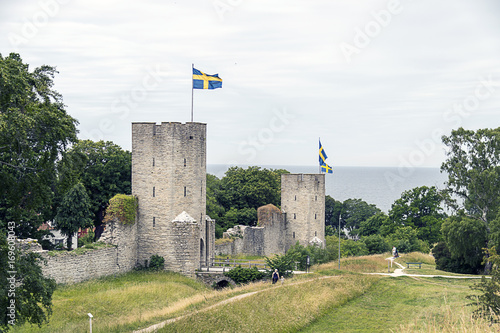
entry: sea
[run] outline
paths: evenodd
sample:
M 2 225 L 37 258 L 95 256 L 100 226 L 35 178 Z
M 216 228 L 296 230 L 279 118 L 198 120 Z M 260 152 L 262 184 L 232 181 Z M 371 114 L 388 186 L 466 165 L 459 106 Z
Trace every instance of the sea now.
M 416 167 L 412 168 L 392 167 L 356 167 L 341 166 L 333 168 L 333 174 L 326 174 L 326 182 L 325 187 L 326 195 L 329 195 L 338 201 L 344 201 L 348 199 L 360 199 L 370 204 L 373 204 L 386 213 L 390 210 L 393 203 L 400 198 L 403 192 L 421 186 L 434 186 L 440 189 L 444 189 L 447 173 L 441 173 L 439 168 L 422 168 Z M 319 173 L 318 166 L 290 166 L 280 165 L 271 166 L 261 166 L 262 169 L 285 169 L 292 173 Z M 221 164 L 207 164 L 207 173 L 217 176 L 219 179 L 223 177 L 225 173 L 230 166 Z M 249 166 L 241 165 L 241 167 L 245 168 Z

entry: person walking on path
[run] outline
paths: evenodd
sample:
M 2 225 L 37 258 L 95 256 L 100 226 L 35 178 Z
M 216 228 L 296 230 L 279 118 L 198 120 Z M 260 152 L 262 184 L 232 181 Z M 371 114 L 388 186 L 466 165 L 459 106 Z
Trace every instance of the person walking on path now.
M 285 280 L 284 276 L 282 275 L 280 279 L 281 283 L 282 286 L 284 284 L 284 280 Z
M 276 268 L 272 275 L 272 284 L 274 284 L 278 281 L 279 277 L 279 274 L 277 269 Z

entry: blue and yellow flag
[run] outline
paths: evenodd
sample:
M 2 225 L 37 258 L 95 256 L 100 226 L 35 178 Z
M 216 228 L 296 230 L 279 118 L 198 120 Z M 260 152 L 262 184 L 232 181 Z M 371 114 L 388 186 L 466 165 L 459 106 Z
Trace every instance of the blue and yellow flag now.
M 321 168 L 321 172 L 329 173 L 333 173 L 333 171 L 331 167 L 326 163 L 326 159 L 328 158 L 325 151 L 322 146 L 321 141 L 319 141 L 319 163 Z
M 327 164 L 326 163 L 323 165 L 321 165 L 321 172 L 329 173 L 333 173 L 333 171 L 331 167 Z
M 212 89 L 221 88 L 222 86 L 222 80 L 223 79 L 219 78 L 218 74 L 213 75 L 209 75 L 202 72 L 194 68 L 193 69 L 193 89 Z
M 319 141 L 319 164 L 322 165 L 326 164 L 326 159 L 328 158 L 325 151 L 322 146 L 321 141 Z

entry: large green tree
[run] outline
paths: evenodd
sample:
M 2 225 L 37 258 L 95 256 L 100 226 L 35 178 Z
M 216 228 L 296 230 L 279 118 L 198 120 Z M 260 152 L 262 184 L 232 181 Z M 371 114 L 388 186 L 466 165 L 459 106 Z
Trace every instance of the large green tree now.
M 340 213 L 341 215 L 343 205 L 342 202 L 336 200 L 329 195 L 325 195 L 325 225 L 327 226 L 331 226 L 335 229 L 339 228 L 338 227 L 339 219 Z
M 477 219 L 484 223 L 489 233 L 489 222 L 496 217 L 500 204 L 500 128 L 494 129 L 481 129 L 474 131 L 460 128 L 453 131 L 450 136 L 443 136 L 442 140 L 448 148 L 446 161 L 441 165 L 441 170 L 448 174 L 447 191 L 457 200 L 450 202 L 456 209 L 463 209 L 469 217 Z
M 81 182 L 84 186 L 89 196 L 94 216 L 94 224 L 97 228 L 101 226 L 105 211 L 108 203 L 111 198 L 118 193 L 131 194 L 131 152 L 123 150 L 120 146 L 108 141 L 100 141 L 96 142 L 89 140 L 80 140 L 69 150 L 64 155 L 59 165 L 59 185 L 58 190 L 60 202 L 68 190 L 76 183 Z
M 347 229 L 350 235 L 357 235 L 362 222 L 367 220 L 371 217 L 382 211 L 373 204 L 369 204 L 364 201 L 360 199 L 348 199 L 343 202 L 343 206 L 341 216 L 341 229 Z
M 482 265 L 483 259 L 483 251 L 488 237 L 485 225 L 482 221 L 466 216 L 462 210 L 456 215 L 450 217 L 442 224 L 442 232 L 446 248 L 449 252 L 449 257 L 447 260 L 446 267 L 439 267 L 442 269 L 464 273 L 478 273 L 485 267 Z M 440 259 L 440 255 L 435 255 L 437 264 Z
M 239 167 L 232 167 L 227 170 L 224 177 L 219 180 L 214 176 L 207 174 L 207 212 L 211 217 L 216 219 L 216 224 L 217 236 L 222 236 L 222 232 L 233 226 L 238 224 L 247 225 L 255 225 L 257 221 L 257 208 L 267 204 L 272 204 L 279 207 L 281 203 L 281 174 L 288 173 L 288 171 L 281 169 L 262 169 L 257 166 L 251 166 L 246 169 Z
M 455 130 L 448 136 L 443 136 L 442 140 L 447 147 L 447 158 L 441 167 L 441 171 L 448 173 L 447 190 L 450 195 L 449 205 L 458 211 L 463 211 L 466 218 L 480 221 L 487 235 L 481 247 L 488 247 L 491 234 L 491 223 L 496 217 L 499 212 L 500 202 L 500 128 L 492 129 L 481 129 L 474 131 L 460 128 Z M 478 240 L 473 238 L 474 234 L 468 234 L 464 241 L 468 243 L 474 243 Z M 454 238 L 448 238 L 447 245 L 453 255 L 453 244 Z M 486 270 L 490 269 L 487 264 Z
M 442 197 L 436 187 L 420 186 L 403 192 L 400 199 L 397 199 L 389 212 L 389 218 L 397 224 L 414 228 L 417 232 L 418 238 L 427 241 L 430 245 L 440 240 L 441 230 L 441 224 L 446 216 L 441 205 Z
M 90 200 L 85 188 L 81 183 L 77 183 L 66 193 L 59 207 L 55 219 L 57 229 L 59 229 L 63 235 L 67 236 L 67 245 L 68 249 L 72 249 L 72 236 L 81 228 L 86 228 L 92 226 L 92 216 Z
M 0 53 L 0 223 L 4 229 L 7 222 L 16 222 L 16 235 L 21 238 L 31 237 L 42 238 L 37 229 L 42 222 L 52 217 L 51 207 L 56 177 L 56 162 L 61 154 L 71 143 L 76 141 L 76 120 L 67 114 L 61 96 L 53 87 L 53 78 L 57 72 L 54 67 L 44 65 L 31 71 L 18 54 L 12 53 L 4 58 Z
M 270 204 L 280 206 L 281 200 L 281 174 L 289 172 L 281 169 L 262 169 L 257 166 L 251 166 L 246 169 L 239 167 L 230 167 L 226 172 L 220 183 L 220 191 L 218 194 L 218 201 L 227 211 L 231 208 L 241 209 L 244 208 L 257 208 L 263 205 Z
M 43 261 L 39 255 L 32 252 L 24 253 L 20 253 L 16 248 L 13 233 L 10 233 L 8 238 L 5 234 L 0 234 L 0 281 L 0 307 L 2 310 L 0 313 L 0 331 L 5 332 L 14 326 L 21 325 L 26 322 L 40 326 L 47 321 L 52 311 L 52 295 L 56 287 L 55 281 L 44 277 L 40 266 Z M 9 221 L 8 226 L 11 232 L 14 230 L 14 223 Z

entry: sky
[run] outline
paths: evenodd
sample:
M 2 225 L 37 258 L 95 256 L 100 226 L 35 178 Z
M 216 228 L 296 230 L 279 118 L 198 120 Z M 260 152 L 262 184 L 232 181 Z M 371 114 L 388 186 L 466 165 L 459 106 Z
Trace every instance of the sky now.
M 245 165 L 318 165 L 318 137 L 328 156 L 328 165 L 338 166 L 439 167 L 446 157 L 441 137 L 460 127 L 472 129 L 499 127 L 500 92 L 500 3 L 496 0 L 419 0 L 356 0 L 286 0 L 192 0 L 182 1 L 154 0 L 137 1 L 119 0 L 54 0 L 0 2 L 0 54 L 19 53 L 31 70 L 42 65 L 55 66 L 59 73 L 55 78 L 55 89 L 62 94 L 67 112 L 79 121 L 79 138 L 112 141 L 127 150 L 131 150 L 131 122 L 190 122 L 193 99 L 194 121 L 207 124 L 207 163 Z M 222 89 L 192 91 L 192 65 L 207 74 L 218 74 L 224 80 Z

